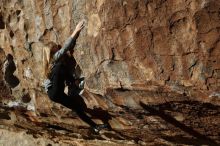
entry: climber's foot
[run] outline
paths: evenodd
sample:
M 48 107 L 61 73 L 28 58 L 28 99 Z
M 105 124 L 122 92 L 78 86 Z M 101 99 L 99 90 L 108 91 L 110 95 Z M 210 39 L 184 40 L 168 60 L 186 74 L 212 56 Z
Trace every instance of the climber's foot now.
M 93 127 L 93 131 L 97 134 L 99 134 L 99 132 L 103 129 L 109 128 L 108 127 L 108 125 L 106 124 L 101 124 L 99 125 L 95 125 L 97 126 Z

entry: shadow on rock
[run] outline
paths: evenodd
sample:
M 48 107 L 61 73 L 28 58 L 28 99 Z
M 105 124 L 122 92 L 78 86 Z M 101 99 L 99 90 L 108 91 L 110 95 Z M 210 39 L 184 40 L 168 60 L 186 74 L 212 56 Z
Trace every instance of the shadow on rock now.
M 4 64 L 4 79 L 6 82 L 10 87 L 10 88 L 14 88 L 20 83 L 19 79 L 15 76 L 13 75 L 16 70 L 16 65 L 15 65 L 13 56 L 10 54 L 9 53 L 6 57 L 6 60 Z
M 200 145 L 204 144 L 211 145 L 218 145 L 218 143 L 206 136 L 196 131 L 192 128 L 176 120 L 176 119 L 169 115 L 157 105 L 146 105 L 145 103 L 141 102 L 140 103 L 140 104 L 142 107 L 144 109 L 152 115 L 158 116 L 159 117 L 168 123 L 171 124 L 176 127 L 187 133 L 192 136 L 196 138 L 196 140 L 194 140 L 190 139 L 192 145 L 193 144 Z M 161 136 L 165 139 L 169 141 L 182 142 L 180 141 L 178 141 L 175 136 L 173 137 Z M 182 141 L 185 145 L 186 144 L 185 141 Z

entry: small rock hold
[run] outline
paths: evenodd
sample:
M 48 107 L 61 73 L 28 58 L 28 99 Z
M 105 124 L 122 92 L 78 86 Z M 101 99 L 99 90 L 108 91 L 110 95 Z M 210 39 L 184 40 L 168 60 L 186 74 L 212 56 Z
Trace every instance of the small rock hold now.
M 182 122 L 182 120 L 183 122 L 185 118 L 182 114 L 178 113 L 174 118 L 178 121 Z
M 25 69 L 24 73 L 24 77 L 31 79 L 33 76 L 32 70 L 28 67 L 29 68 Z
M 146 146 L 148 144 L 146 142 L 139 140 L 138 143 L 139 144 L 143 146 Z

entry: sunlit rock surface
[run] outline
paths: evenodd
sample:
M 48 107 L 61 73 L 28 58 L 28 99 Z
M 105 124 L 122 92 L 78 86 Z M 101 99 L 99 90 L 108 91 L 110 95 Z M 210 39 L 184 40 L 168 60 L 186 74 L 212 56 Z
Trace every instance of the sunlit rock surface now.
M 30 139 L 28 133 L 37 139 L 32 144 L 41 145 L 49 144 L 78 145 L 82 144 L 97 145 L 172 145 L 179 144 L 186 145 L 215 144 L 219 142 L 220 120 L 220 43 L 219 39 L 220 31 L 220 0 L 94 0 L 0 0 L 0 100 L 1 106 L 0 117 L 3 131 L 4 139 L 8 139 L 5 131 L 10 130 L 9 135 L 17 131 L 26 132 L 17 135 Z M 83 97 L 85 102 L 89 108 L 94 109 L 100 107 L 112 116 L 109 122 L 115 131 L 106 131 L 100 136 L 91 134 L 89 129 L 75 114 L 71 114 L 70 110 L 49 100 L 43 88 L 43 50 L 44 44 L 50 41 L 54 41 L 62 45 L 69 36 L 80 19 L 86 19 L 86 26 L 77 41 L 74 56 L 81 70 L 86 82 Z M 15 69 L 7 68 L 7 62 L 6 55 L 12 54 Z M 36 120 L 41 120 L 41 124 L 35 124 Z M 6 144 L 8 143 L 0 139 L 0 143 Z M 6 68 L 11 71 L 8 75 Z

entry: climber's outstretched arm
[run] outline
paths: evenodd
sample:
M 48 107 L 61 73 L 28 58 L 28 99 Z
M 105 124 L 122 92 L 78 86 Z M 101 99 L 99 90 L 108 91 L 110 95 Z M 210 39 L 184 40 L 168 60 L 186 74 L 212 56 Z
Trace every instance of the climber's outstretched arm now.
M 66 52 L 72 48 L 74 48 L 75 44 L 76 44 L 76 40 L 78 37 L 80 32 L 83 28 L 84 26 L 84 22 L 86 21 L 82 20 L 77 24 L 77 25 L 74 31 L 71 35 L 65 42 L 62 48 L 53 55 L 55 56 L 53 56 L 55 61 L 60 59 Z

